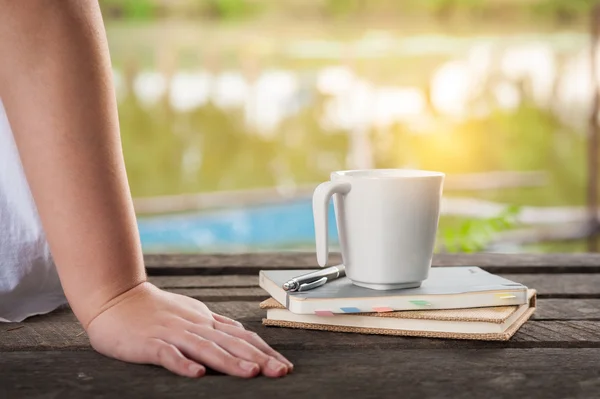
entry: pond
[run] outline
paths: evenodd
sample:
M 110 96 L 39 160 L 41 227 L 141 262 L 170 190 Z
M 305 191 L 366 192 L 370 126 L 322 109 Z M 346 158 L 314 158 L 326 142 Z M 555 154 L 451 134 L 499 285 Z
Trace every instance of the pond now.
M 586 182 L 586 125 L 591 106 L 592 85 L 587 34 L 581 31 L 552 31 L 458 35 L 442 33 L 408 35 L 392 30 L 289 29 L 225 24 L 202 26 L 192 23 L 111 23 L 107 25 L 118 98 L 123 145 L 132 192 L 135 198 L 273 187 L 287 188 L 324 181 L 332 170 L 377 167 L 407 167 L 439 170 L 452 174 L 499 171 L 544 171 L 547 175 L 546 184 L 502 189 L 447 192 L 447 196 L 465 196 L 509 204 L 537 206 L 573 206 L 585 204 Z M 310 203 L 299 201 L 284 204 L 212 210 L 178 215 L 140 215 L 140 230 L 145 251 L 261 250 L 311 248 L 313 237 Z M 440 228 L 449 223 L 443 217 Z
M 314 226 L 312 218 L 312 205 L 310 201 L 305 200 L 265 206 L 241 207 L 210 212 L 175 215 L 166 215 L 149 218 L 141 218 L 138 223 L 145 252 L 242 252 L 266 250 L 314 250 Z M 330 239 L 333 248 L 337 248 L 338 239 L 333 208 L 329 212 Z

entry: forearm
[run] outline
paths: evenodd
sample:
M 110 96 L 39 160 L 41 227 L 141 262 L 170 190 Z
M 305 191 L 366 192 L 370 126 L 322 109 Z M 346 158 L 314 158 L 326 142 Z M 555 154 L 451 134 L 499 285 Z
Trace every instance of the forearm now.
M 145 276 L 137 229 L 122 156 L 115 99 L 111 78 L 110 62 L 100 12 L 96 1 L 88 0 L 44 1 L 40 0 L 14 1 L 0 0 L 0 97 L 3 101 L 13 130 L 24 168 L 67 297 L 78 318 L 86 324 L 113 298 L 145 280 Z

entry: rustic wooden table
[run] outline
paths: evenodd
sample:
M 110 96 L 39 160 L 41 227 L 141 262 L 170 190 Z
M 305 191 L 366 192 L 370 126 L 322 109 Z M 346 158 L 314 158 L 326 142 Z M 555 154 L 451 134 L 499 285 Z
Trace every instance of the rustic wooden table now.
M 267 296 L 256 284 L 259 269 L 315 267 L 314 254 L 257 254 L 251 255 L 186 256 L 147 256 L 146 263 L 152 281 L 163 288 L 203 300 L 215 311 L 239 320 L 295 363 L 295 373 L 282 379 L 272 380 L 260 377 L 250 380 L 243 380 L 212 373 L 198 380 L 177 377 L 158 367 L 127 364 L 106 358 L 92 351 L 85 334 L 68 308 L 34 318 L 24 323 L 0 324 L 0 398 L 75 398 L 92 397 L 125 398 L 175 397 L 260 398 L 269 397 L 312 398 L 509 397 L 539 398 L 600 397 L 600 255 L 447 255 L 434 257 L 434 266 L 477 265 L 537 289 L 539 294 L 538 307 L 534 317 L 508 342 L 459 341 L 334 333 L 262 327 L 261 320 L 264 314 L 257 305 Z

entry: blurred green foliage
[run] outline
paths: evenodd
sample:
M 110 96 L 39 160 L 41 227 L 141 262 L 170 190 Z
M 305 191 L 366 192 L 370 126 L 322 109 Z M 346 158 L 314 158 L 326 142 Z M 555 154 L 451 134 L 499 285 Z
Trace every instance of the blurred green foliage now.
M 459 252 L 470 253 L 479 252 L 485 249 L 488 244 L 493 240 L 496 234 L 513 229 L 517 226 L 517 218 L 520 212 L 520 207 L 515 205 L 510 205 L 498 215 L 494 217 L 485 219 L 471 219 L 461 220 L 457 223 L 441 225 L 438 234 L 441 239 L 437 242 L 442 242 L 445 252 Z
M 251 8 L 246 1 L 240 0 L 209 0 L 210 7 L 219 18 L 226 19 L 235 19 L 244 16 L 249 13 Z
M 462 15 L 495 18 L 504 15 L 525 15 L 535 19 L 541 18 L 558 22 L 570 22 L 576 19 L 586 20 L 594 1 L 590 0 L 536 0 L 520 1 L 488 0 L 407 0 L 403 1 L 391 0 L 325 0 L 302 2 L 291 0 L 181 0 L 174 1 L 155 0 L 99 0 L 106 17 L 136 20 L 170 16 L 230 20 L 253 17 L 258 15 L 273 14 L 280 18 L 283 14 L 295 19 L 299 16 L 317 17 L 322 16 L 337 18 L 345 17 L 354 18 L 375 18 L 384 16 L 393 18 L 428 14 L 443 19 Z
M 133 196 L 147 196 L 267 187 L 278 185 L 312 183 L 327 179 L 330 171 L 348 167 L 346 156 L 350 147 L 349 133 L 326 131 L 319 123 L 324 107 L 323 98 L 314 95 L 313 103 L 297 114 L 286 119 L 272 136 L 264 136 L 245 125 L 242 111 L 225 111 L 210 104 L 188 112 L 177 113 L 166 99 L 154 105 L 142 105 L 132 94 L 118 102 L 123 144 Z M 456 124 L 433 125 L 432 130 L 416 134 L 404 125 L 397 124 L 383 131 L 371 131 L 375 168 L 412 167 L 444 171 L 449 174 L 471 173 L 498 170 L 545 170 L 549 176 L 549 183 L 539 187 L 449 193 L 453 195 L 466 196 L 520 205 L 557 206 L 562 205 L 583 205 L 585 201 L 585 135 L 562 126 L 549 112 L 526 105 L 513 112 L 495 112 L 487 117 Z M 197 167 L 187 168 L 184 161 L 190 153 L 199 158 Z
M 308 107 L 286 120 L 273 137 L 266 137 L 245 125 L 242 111 L 224 111 L 211 104 L 188 112 L 174 112 L 166 98 L 152 106 L 142 105 L 134 95 L 128 95 L 119 102 L 119 112 L 122 141 L 131 189 L 134 196 L 147 196 L 271 187 L 276 185 L 313 183 L 327 177 L 320 159 L 326 159 L 329 170 L 344 168 L 348 145 L 348 134 L 326 134 L 319 125 L 321 106 Z M 193 154 L 199 158 L 197 167 L 187 168 L 185 164 L 186 154 Z
M 568 22 L 578 18 L 587 18 L 591 11 L 593 6 L 598 3 L 596 0 L 539 0 L 533 4 L 530 10 L 533 14 L 551 18 L 560 22 Z
M 157 5 L 156 1 L 150 0 L 101 0 L 100 2 L 103 12 L 109 16 L 122 18 L 130 20 L 144 20 L 151 19 L 156 16 L 156 9 Z

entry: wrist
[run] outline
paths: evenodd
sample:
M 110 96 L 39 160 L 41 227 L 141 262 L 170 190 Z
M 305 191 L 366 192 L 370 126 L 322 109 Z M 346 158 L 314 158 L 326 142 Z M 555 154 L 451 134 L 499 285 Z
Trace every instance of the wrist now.
M 149 291 L 155 287 L 144 278 L 126 285 L 121 285 L 112 289 L 109 294 L 107 290 L 103 290 L 99 293 L 91 296 L 82 301 L 74 300 L 69 302 L 78 320 L 86 331 L 95 318 L 114 306 L 127 299 Z

